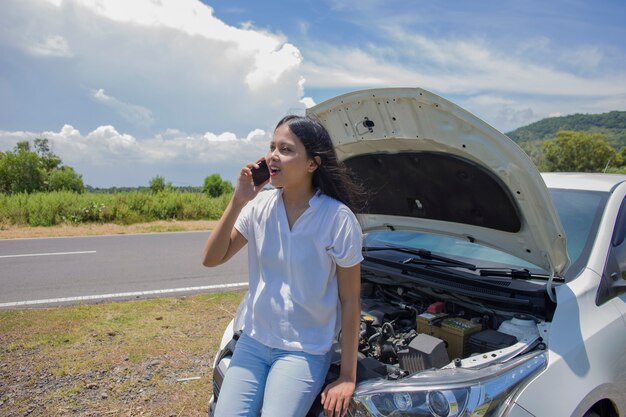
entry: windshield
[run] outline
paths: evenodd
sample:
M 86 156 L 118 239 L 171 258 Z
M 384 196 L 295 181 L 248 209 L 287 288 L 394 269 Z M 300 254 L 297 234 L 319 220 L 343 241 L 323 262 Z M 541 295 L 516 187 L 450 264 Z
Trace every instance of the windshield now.
M 609 194 L 603 192 L 557 189 L 550 189 L 554 204 L 566 233 L 568 254 L 570 258 L 570 266 L 565 274 L 566 279 L 571 279 L 578 275 L 580 271 L 587 263 L 590 251 L 596 236 L 603 211 Z
M 389 245 L 417 249 L 424 249 L 439 254 L 475 264 L 479 267 L 525 268 L 537 273 L 548 273 L 524 260 L 492 248 L 447 236 L 405 231 L 380 231 L 368 233 L 365 239 L 364 246 L 371 247 Z M 587 262 L 590 250 L 597 232 L 599 222 L 608 194 L 600 192 L 558 189 L 550 189 L 555 207 L 559 215 L 567 236 L 567 248 L 571 263 L 565 274 L 565 279 L 571 279 L 578 275 L 579 271 Z

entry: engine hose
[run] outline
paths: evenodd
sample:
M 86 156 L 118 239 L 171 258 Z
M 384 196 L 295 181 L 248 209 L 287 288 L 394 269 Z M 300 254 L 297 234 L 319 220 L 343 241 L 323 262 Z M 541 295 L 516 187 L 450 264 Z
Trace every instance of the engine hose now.
M 382 330 L 388 329 L 389 333 L 387 333 L 393 337 L 395 337 L 396 336 L 395 331 L 393 327 L 389 322 L 385 322 L 382 326 Z
M 371 345 L 374 340 L 380 336 L 381 336 L 381 333 L 379 332 L 377 332 L 368 338 L 368 343 Z

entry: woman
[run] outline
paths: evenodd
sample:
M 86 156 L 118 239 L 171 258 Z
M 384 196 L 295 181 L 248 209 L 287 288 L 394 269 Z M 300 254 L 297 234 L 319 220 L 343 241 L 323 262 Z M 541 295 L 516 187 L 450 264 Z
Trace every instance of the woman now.
M 248 243 L 249 284 L 243 330 L 221 388 L 215 412 L 216 417 L 239 416 L 256 417 L 260 411 L 267 417 L 304 417 L 321 389 L 330 364 L 330 347 L 341 328 L 341 370 L 339 379 L 326 387 L 321 396 L 326 417 L 340 417 L 345 415 L 355 387 L 360 305 L 361 228 L 350 208 L 354 207 L 359 188 L 352 182 L 338 161 L 328 132 L 319 122 L 307 117 L 287 116 L 277 124 L 266 160 L 270 170 L 270 179 L 255 187 L 252 180 L 252 168 L 259 168 L 255 162 L 241 169 L 233 196 L 220 220 L 205 244 L 203 265 L 216 266 L 227 261 Z M 259 192 L 269 181 L 276 189 Z

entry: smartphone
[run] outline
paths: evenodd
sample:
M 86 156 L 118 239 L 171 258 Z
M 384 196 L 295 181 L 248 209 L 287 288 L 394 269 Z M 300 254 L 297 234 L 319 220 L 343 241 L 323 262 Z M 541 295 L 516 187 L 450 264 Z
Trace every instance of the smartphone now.
M 259 186 L 269 179 L 270 175 L 269 168 L 265 159 L 261 159 L 263 160 L 258 161 L 259 169 L 253 168 L 252 171 L 253 182 L 255 186 Z

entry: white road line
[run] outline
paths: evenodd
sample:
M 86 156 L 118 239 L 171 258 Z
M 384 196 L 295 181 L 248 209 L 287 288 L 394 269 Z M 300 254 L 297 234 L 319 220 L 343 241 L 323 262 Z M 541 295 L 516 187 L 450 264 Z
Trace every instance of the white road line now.
M 45 253 L 25 254 L 5 255 L 1 255 L 0 258 L 10 258 L 23 257 L 46 256 L 71 255 L 86 254 L 94 254 L 97 252 L 95 251 L 79 251 L 75 252 L 67 252 L 49 253 Z
M 179 288 L 158 290 L 108 294 L 60 298 L 12 302 L 6 303 L 0 303 L 0 308 L 17 307 L 21 307 L 45 304 L 52 304 L 99 300 L 118 298 L 135 297 L 152 295 L 169 294 L 182 292 L 201 291 L 235 288 L 248 286 L 248 282 L 239 282 L 241 283 L 221 284 L 205 286 Z

